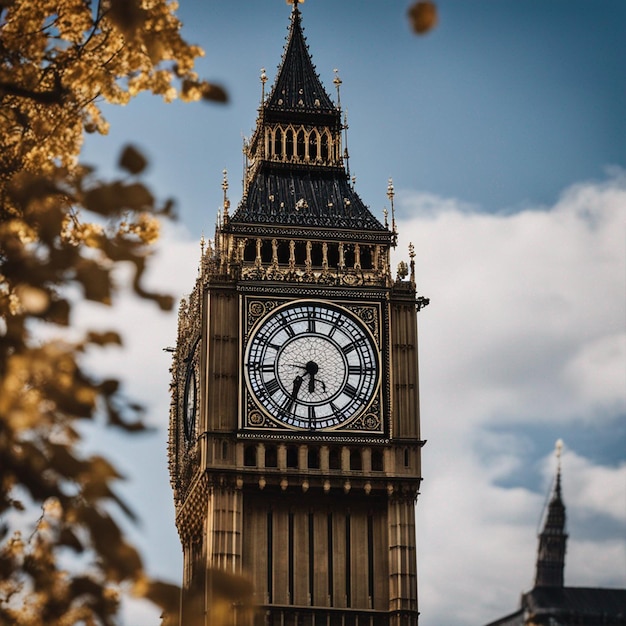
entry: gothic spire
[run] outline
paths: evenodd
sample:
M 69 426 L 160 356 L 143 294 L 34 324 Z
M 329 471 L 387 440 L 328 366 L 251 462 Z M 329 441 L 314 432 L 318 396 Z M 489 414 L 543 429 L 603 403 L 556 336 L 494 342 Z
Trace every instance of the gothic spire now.
M 566 515 L 565 506 L 562 500 L 561 485 L 561 461 L 562 441 L 558 440 L 556 445 L 557 469 L 555 484 L 542 530 L 539 536 L 539 542 L 536 569 L 535 587 L 564 587 L 564 571 L 567 535 L 565 531 Z
M 311 111 L 336 113 L 337 109 L 323 86 L 310 56 L 304 35 L 301 22 L 301 14 L 298 8 L 298 2 L 294 1 L 287 42 L 275 81 L 266 104 L 266 110 L 280 112 L 300 112 Z

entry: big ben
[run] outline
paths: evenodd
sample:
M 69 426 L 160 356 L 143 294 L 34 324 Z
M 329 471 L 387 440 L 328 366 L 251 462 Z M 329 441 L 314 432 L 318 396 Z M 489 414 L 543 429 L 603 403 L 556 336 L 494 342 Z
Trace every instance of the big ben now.
M 213 242 L 203 248 L 196 286 L 180 307 L 178 337 L 172 366 L 169 459 L 178 528 L 184 557 L 181 623 L 211 625 L 211 573 L 220 571 L 250 580 L 256 608 L 255 614 L 232 607 L 232 624 L 279 626 L 417 626 L 418 620 L 415 507 L 421 480 L 421 453 L 417 345 L 417 311 L 428 302 L 416 292 L 413 248 L 395 276 L 390 267 L 390 253 L 396 242 L 392 184 L 387 189 L 392 211 L 380 221 L 361 200 L 347 172 L 343 112 L 326 91 L 313 65 L 302 29 L 302 15 L 297 0 L 292 7 L 287 41 L 273 86 L 265 92 L 267 74 L 261 72 L 263 95 L 254 133 L 244 147 L 246 161 L 242 199 L 231 211 L 226 176 L 223 181 L 224 204 Z

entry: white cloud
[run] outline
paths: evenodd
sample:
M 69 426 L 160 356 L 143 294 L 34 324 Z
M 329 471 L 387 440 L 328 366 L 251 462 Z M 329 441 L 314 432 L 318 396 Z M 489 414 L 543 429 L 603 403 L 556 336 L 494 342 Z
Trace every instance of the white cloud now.
M 567 443 L 567 433 L 581 424 L 608 424 L 626 411 L 626 342 L 624 334 L 626 306 L 626 176 L 619 171 L 605 182 L 581 184 L 567 190 L 553 207 L 502 215 L 486 214 L 455 201 L 417 193 L 398 193 L 403 214 L 413 216 L 399 222 L 400 256 L 405 258 L 409 240 L 415 244 L 418 286 L 421 294 L 431 298 L 431 305 L 419 314 L 422 434 L 429 441 L 424 450 L 424 484 L 418 504 L 421 623 L 483 624 L 516 609 L 520 592 L 532 586 L 538 525 L 545 496 L 526 487 L 505 488 L 501 481 L 517 476 L 520 484 L 530 484 L 535 454 L 528 431 L 556 425 Z M 612 467 L 568 451 L 563 460 L 571 536 L 565 578 L 571 585 L 624 585 L 624 542 L 598 536 L 591 540 L 581 518 L 587 516 L 587 525 L 603 520 L 623 522 L 626 508 L 626 466 Z M 554 475 L 554 460 L 551 454 L 542 462 Z M 596 582 L 589 579 L 589 571 L 599 574 Z
M 573 452 L 566 450 L 563 460 L 566 471 L 567 485 L 571 486 L 565 492 L 566 503 L 579 515 L 591 516 L 601 514 L 609 517 L 620 523 L 622 527 L 626 526 L 626 459 L 616 466 L 599 466 L 595 465 L 587 459 Z M 603 537 L 597 537 L 600 541 Z
M 603 336 L 582 346 L 565 367 L 563 374 L 563 379 L 573 391 L 578 399 L 586 405 L 596 406 L 600 410 L 605 409 L 613 413 L 620 411 L 626 413 L 626 400 L 624 390 L 626 383 L 626 333 L 616 333 Z

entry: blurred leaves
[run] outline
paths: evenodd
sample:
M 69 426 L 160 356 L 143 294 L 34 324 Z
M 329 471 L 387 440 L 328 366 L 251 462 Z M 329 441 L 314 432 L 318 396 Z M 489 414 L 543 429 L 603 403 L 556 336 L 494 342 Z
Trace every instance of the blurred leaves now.
M 0 623 L 16 626 L 106 625 L 115 623 L 121 586 L 132 587 L 164 608 L 177 609 L 177 588 L 147 579 L 138 551 L 127 542 L 115 518 L 116 511 L 134 520 L 134 514 L 114 490 L 120 474 L 106 458 L 81 452 L 79 422 L 101 420 L 128 433 L 145 432 L 142 409 L 124 396 L 120 380 L 98 378 L 84 367 L 85 352 L 123 344 L 115 330 L 91 329 L 81 335 L 56 332 L 73 324 L 73 308 L 79 298 L 110 306 L 115 304 L 114 270 L 121 262 L 132 267 L 131 286 L 137 297 L 152 301 L 165 311 L 172 308 L 172 297 L 146 289 L 144 278 L 152 244 L 159 236 L 160 218 L 172 216 L 172 202 L 160 205 L 139 177 L 148 165 L 138 148 L 127 146 L 119 158 L 120 176 L 104 181 L 78 160 L 85 132 L 106 134 L 109 127 L 100 110 L 101 103 L 124 104 L 144 90 L 166 99 L 227 101 L 223 88 L 199 79 L 193 68 L 202 50 L 182 39 L 175 4 L 164 0 L 108 0 L 92 4 L 83 0 L 4 0 L 0 4 L 0 351 Z M 33 522 L 33 507 L 41 507 L 41 517 Z M 72 568 L 68 555 L 81 555 Z
M 408 16 L 411 27 L 414 33 L 421 35 L 431 31 L 437 25 L 438 17 L 436 3 L 429 1 L 419 1 L 411 5 L 408 11 Z

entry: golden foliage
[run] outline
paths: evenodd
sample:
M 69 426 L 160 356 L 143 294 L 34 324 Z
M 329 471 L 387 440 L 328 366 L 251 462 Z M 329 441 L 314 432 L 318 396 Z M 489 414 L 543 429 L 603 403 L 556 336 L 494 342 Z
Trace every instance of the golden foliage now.
M 111 513 L 111 503 L 132 518 L 132 513 L 112 489 L 120 475 L 105 458 L 80 454 L 78 421 L 103 417 L 108 424 L 134 433 L 145 429 L 140 409 L 121 394 L 119 380 L 101 380 L 84 369 L 82 356 L 88 349 L 122 343 L 115 331 L 90 331 L 76 340 L 42 339 L 33 329 L 70 326 L 76 295 L 108 306 L 114 302 L 113 268 L 122 261 L 135 268 L 132 283 L 135 295 L 171 309 L 171 297 L 147 291 L 141 283 L 151 244 L 159 237 L 159 218 L 171 215 L 171 203 L 160 206 L 138 178 L 147 165 L 144 156 L 129 146 L 120 157 L 121 174 L 117 180 L 100 181 L 93 170 L 80 164 L 79 157 L 85 131 L 105 134 L 109 127 L 100 110 L 101 102 L 124 104 L 141 91 L 149 91 L 169 101 L 179 95 L 185 100 L 227 100 L 223 89 L 200 80 L 192 69 L 201 49 L 183 40 L 175 4 L 164 0 L 6 0 L 0 4 L 0 516 L 7 521 L 0 524 L 0 623 L 18 626 L 93 624 L 113 624 L 119 605 L 119 585 L 128 585 L 166 609 L 177 607 L 175 588 L 147 579 L 137 550 L 128 543 Z M 68 552 L 79 556 L 82 567 L 66 571 Z M 42 516 L 32 526 L 32 509 L 41 506 Z M 159 598 L 153 589 L 170 590 Z
M 437 24 L 438 19 L 436 3 L 430 1 L 421 1 L 413 3 L 407 12 L 412 30 L 417 34 L 421 35 L 426 33 L 433 29 Z

